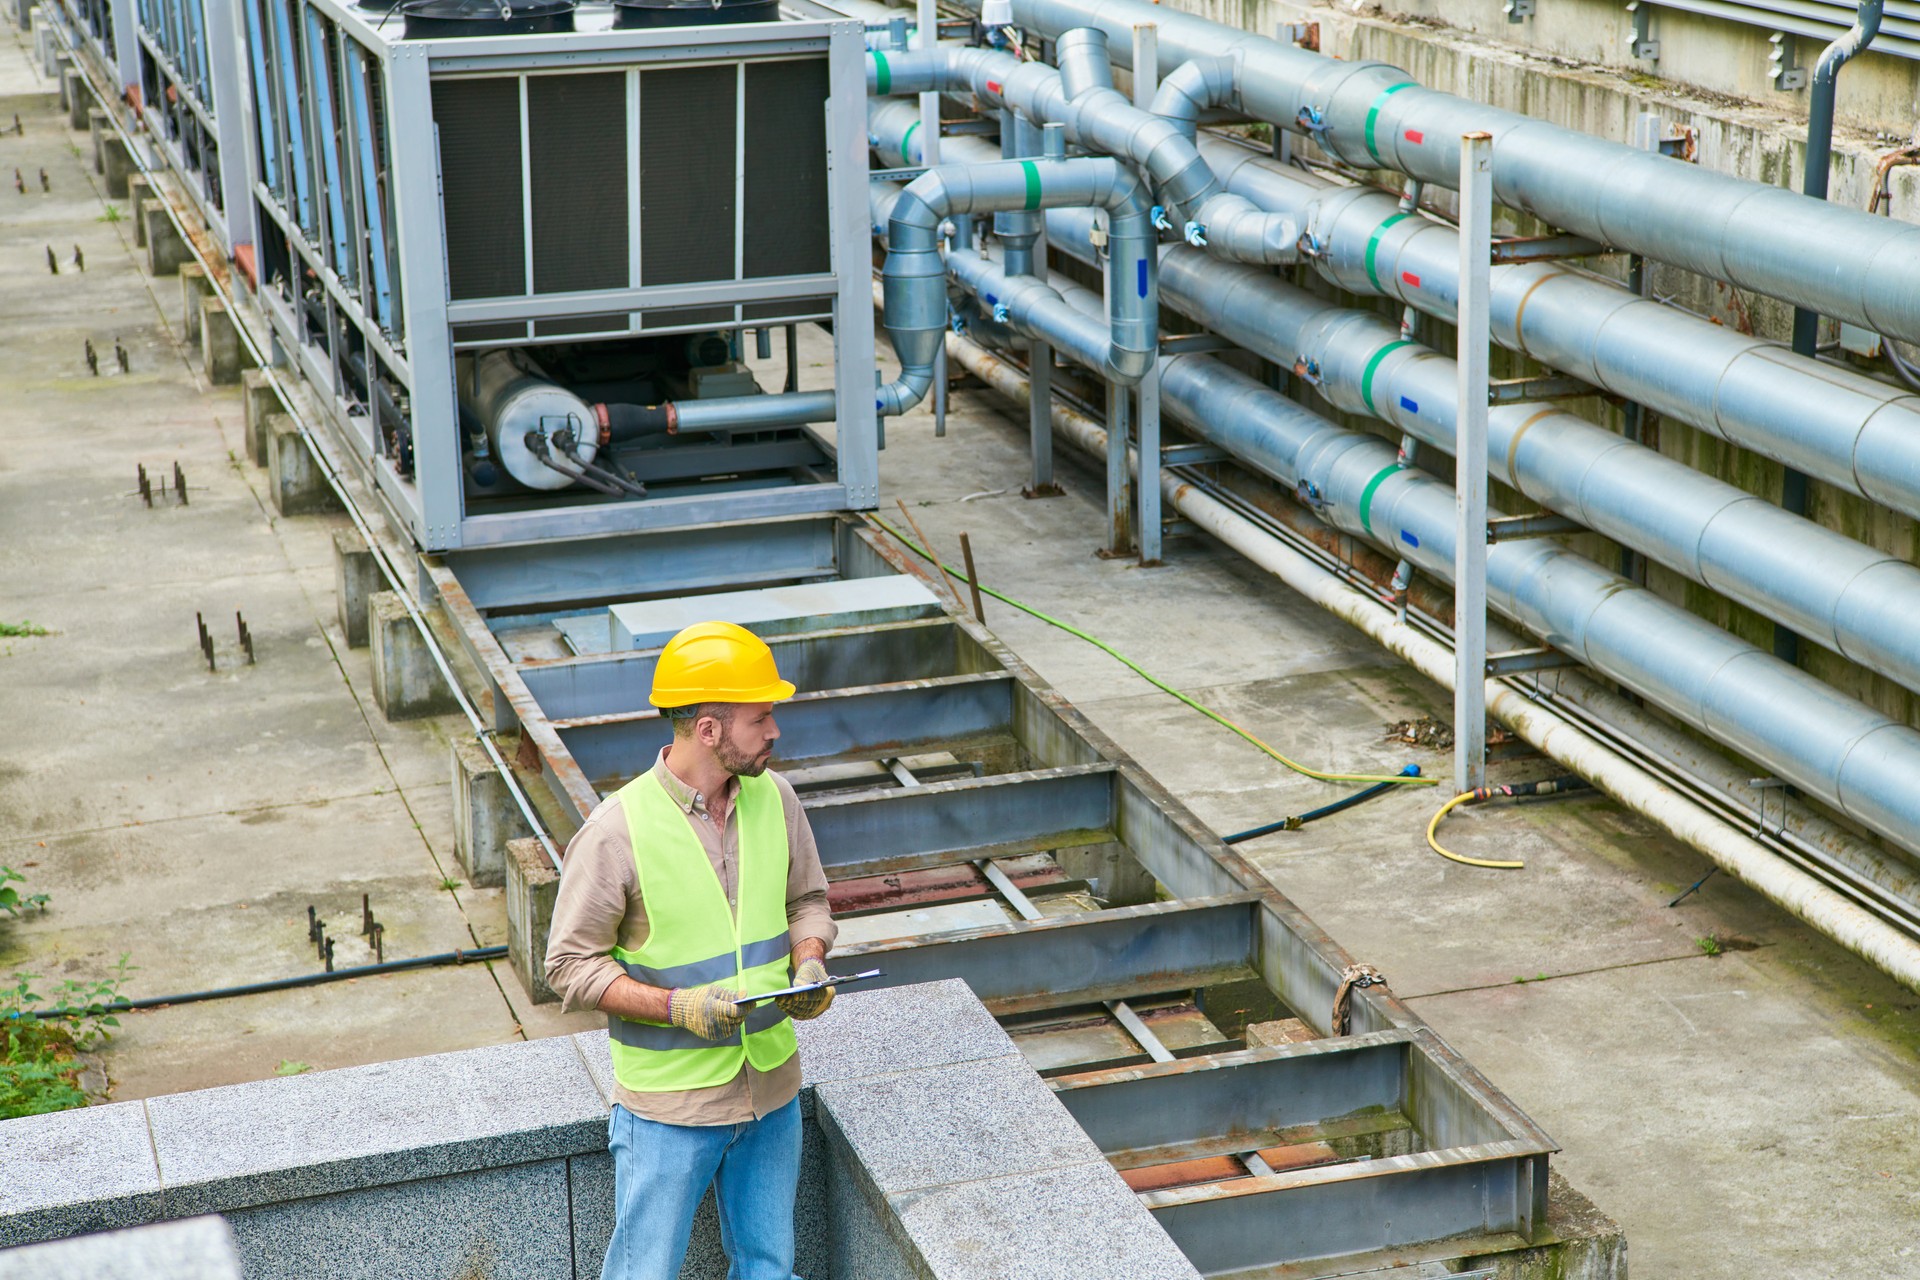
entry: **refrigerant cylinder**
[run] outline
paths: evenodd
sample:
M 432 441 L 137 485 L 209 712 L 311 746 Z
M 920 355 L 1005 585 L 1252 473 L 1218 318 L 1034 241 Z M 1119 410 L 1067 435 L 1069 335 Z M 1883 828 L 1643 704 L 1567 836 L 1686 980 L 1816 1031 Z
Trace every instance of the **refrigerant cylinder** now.
M 544 442 L 548 455 L 563 469 L 571 466 L 554 438 L 570 431 L 578 458 L 591 463 L 597 451 L 598 422 L 588 404 L 554 383 L 525 373 L 509 351 L 494 351 L 476 358 L 469 397 L 463 393 L 463 406 L 482 424 L 494 457 L 515 481 L 535 490 L 560 490 L 574 483 L 571 476 L 544 463 L 534 446 Z

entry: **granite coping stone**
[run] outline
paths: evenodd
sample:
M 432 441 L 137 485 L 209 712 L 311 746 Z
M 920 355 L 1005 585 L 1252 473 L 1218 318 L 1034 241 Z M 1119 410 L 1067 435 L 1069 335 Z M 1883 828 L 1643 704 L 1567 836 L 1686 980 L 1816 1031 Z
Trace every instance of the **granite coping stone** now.
M 147 1103 L 168 1216 L 225 1211 L 299 1198 L 558 1157 L 605 1148 L 605 1106 L 570 1038 L 514 1043 L 157 1097 Z
M 814 1085 L 921 1068 L 1017 1055 L 1019 1049 L 963 980 L 949 980 L 878 990 L 847 989 L 818 1019 L 795 1023 L 804 1080 Z
M 1125 1277 L 1129 1280 L 1201 1280 L 1199 1273 L 1104 1159 L 1054 1169 L 1021 1173 L 890 1196 L 888 1202 L 927 1274 L 946 1280 L 1089 1280 L 1096 1277 Z
M 212 1215 L 72 1238 L 0 1252 L 0 1280 L 243 1280 L 231 1230 L 223 1220 Z
M 830 1082 L 855 1079 L 934 1066 L 1017 1056 L 1019 1049 L 963 980 L 949 980 L 881 990 L 850 990 L 837 996 L 832 1006 L 819 1018 L 795 1023 L 804 1087 Z M 611 1106 L 614 1084 L 606 1031 L 592 1031 L 571 1036 L 604 1100 Z
M 145 1104 L 135 1101 L 0 1121 L 0 1247 L 139 1224 L 161 1216 L 161 1183 L 150 1138 Z
M 1016 1057 L 955 1064 L 816 1086 L 815 1094 L 822 1125 L 831 1127 L 858 1157 L 868 1176 L 883 1194 L 891 1195 L 933 1186 L 1102 1160 L 1101 1152 L 1025 1060 Z

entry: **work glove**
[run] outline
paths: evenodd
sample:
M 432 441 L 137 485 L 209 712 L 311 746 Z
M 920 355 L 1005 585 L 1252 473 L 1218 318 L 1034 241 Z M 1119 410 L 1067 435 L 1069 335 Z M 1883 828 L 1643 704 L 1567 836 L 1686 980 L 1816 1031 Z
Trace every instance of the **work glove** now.
M 812 1019 L 825 1012 L 832 1002 L 835 992 L 833 987 L 825 987 L 818 990 L 775 997 L 775 1004 L 792 1018 L 798 1020 Z M 821 959 L 807 959 L 793 971 L 793 986 L 825 981 L 829 976 L 826 966 Z
M 669 1008 L 670 1021 L 707 1040 L 720 1041 L 730 1038 L 744 1021 L 746 1009 L 731 1002 L 739 998 L 739 992 L 717 985 L 673 989 L 670 995 Z

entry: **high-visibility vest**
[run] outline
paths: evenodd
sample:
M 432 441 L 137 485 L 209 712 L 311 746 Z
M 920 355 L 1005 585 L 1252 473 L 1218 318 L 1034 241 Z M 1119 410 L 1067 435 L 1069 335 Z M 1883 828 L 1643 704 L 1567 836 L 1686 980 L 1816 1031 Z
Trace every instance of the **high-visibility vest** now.
M 635 980 L 657 987 L 682 988 L 718 983 L 747 995 L 788 987 L 790 950 L 785 898 L 790 854 L 782 796 L 771 777 L 743 777 L 735 806 L 740 835 L 737 911 L 731 909 L 714 868 L 686 816 L 649 769 L 618 792 L 626 817 L 650 931 L 636 951 L 615 946 L 612 954 Z M 796 1053 L 797 1039 L 786 1013 L 770 1000 L 750 1010 L 743 1028 L 724 1041 L 709 1041 L 681 1027 L 609 1015 L 610 1046 L 616 1079 L 634 1092 L 676 1091 L 721 1085 L 733 1079 L 745 1061 L 766 1072 Z

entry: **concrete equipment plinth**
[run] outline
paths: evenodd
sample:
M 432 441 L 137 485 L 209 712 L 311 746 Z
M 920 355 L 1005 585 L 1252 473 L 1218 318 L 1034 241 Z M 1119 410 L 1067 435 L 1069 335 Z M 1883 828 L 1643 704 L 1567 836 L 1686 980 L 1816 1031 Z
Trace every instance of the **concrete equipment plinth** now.
M 337 500 L 299 429 L 289 416 L 277 414 L 270 417 L 267 424 L 268 450 L 267 466 L 273 505 L 281 517 L 313 514 L 337 508 Z
M 224 298 L 213 296 L 202 299 L 200 314 L 202 365 L 209 382 L 214 385 L 229 385 L 237 383 L 248 362 L 245 349 L 241 341 L 237 322 Z
M 507 843 L 532 834 L 506 783 L 479 742 L 466 738 L 453 742 L 451 755 L 456 851 L 469 882 L 478 887 L 504 884 Z
M 102 138 L 100 144 L 103 163 L 104 187 L 109 198 L 124 199 L 128 197 L 131 180 L 138 171 L 134 158 L 124 138 L 115 131 Z
M 114 135 L 114 129 L 111 115 L 106 109 L 99 107 L 91 107 L 87 113 L 87 125 L 90 135 L 95 173 L 104 175 L 105 171 L 103 144 L 104 139 Z
M 201 315 L 203 304 L 213 293 L 213 287 L 203 267 L 196 262 L 186 262 L 181 265 L 178 272 L 182 288 L 184 310 L 183 331 L 188 341 L 196 345 L 200 344 L 202 325 Z
M 146 201 L 152 198 L 151 181 L 143 174 L 130 172 L 124 194 L 130 211 L 136 247 L 144 248 L 146 244 L 146 230 L 141 211 Z
M 44 67 L 47 76 L 55 85 L 60 108 L 63 112 L 69 109 L 66 74 L 71 65 L 71 56 L 64 51 L 57 35 L 49 27 L 48 34 L 49 53 Z
M 265 370 L 251 369 L 244 372 L 241 379 L 245 423 L 249 458 L 257 466 L 265 466 L 267 462 L 267 442 L 265 424 L 272 415 L 286 413 L 286 409 L 270 376 Z
M 505 851 L 506 909 L 508 924 L 508 956 L 512 969 L 535 1004 L 557 1003 L 559 998 L 544 976 L 544 960 L 559 883 L 559 873 L 553 868 L 540 842 L 532 838 L 508 840 Z
M 394 592 L 377 592 L 369 599 L 369 636 L 372 660 L 374 699 L 388 720 L 397 721 L 451 713 L 459 708 L 401 598 Z
M 92 108 L 93 100 L 83 73 L 71 65 L 71 59 L 63 72 L 63 100 L 67 108 L 70 127 L 78 132 L 89 128 L 89 112 Z
M 175 275 L 182 265 L 193 260 L 184 235 L 172 218 L 164 200 L 149 199 L 142 202 L 139 212 L 144 228 L 149 273 L 156 276 Z
M 349 648 L 366 647 L 369 643 L 369 600 L 382 587 L 382 578 L 373 554 L 356 529 L 341 529 L 334 533 L 338 618 Z

